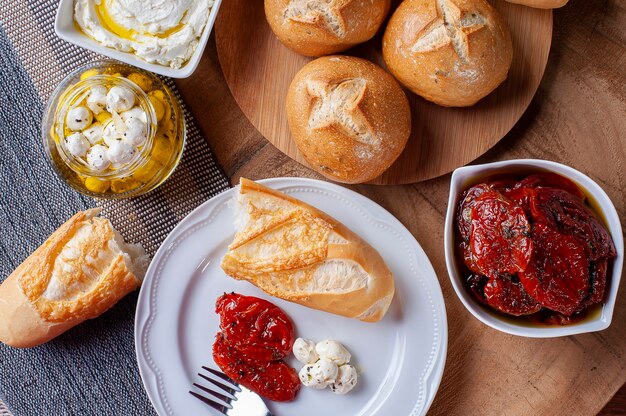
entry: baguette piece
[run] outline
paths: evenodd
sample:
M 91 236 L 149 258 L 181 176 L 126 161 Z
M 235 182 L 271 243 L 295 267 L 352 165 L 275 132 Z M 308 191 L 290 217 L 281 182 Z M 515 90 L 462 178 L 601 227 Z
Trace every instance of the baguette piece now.
M 505 0 L 511 3 L 520 4 L 525 5 L 531 7 L 545 9 L 551 9 L 563 7 L 567 4 L 569 0 Z
M 50 340 L 85 320 L 97 317 L 111 307 L 126 294 L 140 286 L 149 260 L 141 246 L 126 244 L 108 220 L 96 217 L 99 208 L 77 213 L 59 228 L 0 285 L 0 341 L 8 345 L 19 348 L 34 347 Z
M 368 322 L 377 322 L 385 315 L 394 295 L 394 280 L 391 272 L 378 252 L 366 242 L 335 219 L 303 202 L 249 180 L 242 177 L 237 197 L 235 211 L 237 233 L 222 261 L 221 266 L 226 273 L 236 279 L 249 281 L 270 295 L 316 309 Z
M 283 44 L 297 53 L 304 55 L 317 57 L 343 51 L 372 38 L 381 26 L 390 8 L 391 0 L 265 0 L 264 5 L 266 17 L 271 29 Z

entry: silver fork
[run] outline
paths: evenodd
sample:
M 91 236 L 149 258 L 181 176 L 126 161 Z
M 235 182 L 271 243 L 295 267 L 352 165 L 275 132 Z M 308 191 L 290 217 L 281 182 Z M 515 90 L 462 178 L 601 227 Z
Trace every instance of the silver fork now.
M 217 387 L 220 391 L 216 391 L 197 383 L 193 383 L 193 386 L 204 392 L 200 394 L 190 389 L 189 393 L 222 414 L 229 416 L 273 416 L 259 395 L 244 387 L 238 384 L 221 372 L 205 366 L 201 368 L 215 377 L 211 377 L 202 373 L 198 373 L 198 376 L 212 384 L 213 388 Z

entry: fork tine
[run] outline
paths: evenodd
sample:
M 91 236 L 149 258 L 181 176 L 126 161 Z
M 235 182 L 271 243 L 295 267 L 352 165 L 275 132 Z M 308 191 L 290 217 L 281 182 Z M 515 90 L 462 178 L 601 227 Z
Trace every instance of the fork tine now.
M 229 406 L 231 401 L 236 400 L 217 391 L 213 390 L 212 390 L 197 383 L 193 383 L 193 385 L 202 390 L 214 396 L 223 401 Z
M 221 371 L 215 370 L 209 367 L 202 366 L 203 370 L 204 369 L 215 376 L 220 378 L 228 383 L 227 386 L 236 391 L 241 391 L 241 388 L 239 388 L 239 384 L 223 373 Z
M 239 389 L 235 389 L 228 385 L 222 383 L 207 376 L 200 373 L 198 373 L 199 376 L 213 384 L 219 388 L 234 396 L 236 392 L 242 391 Z M 237 399 L 230 398 L 230 400 L 235 400 Z
M 231 409 L 223 405 L 213 401 L 212 400 L 192 391 L 189 391 L 190 394 L 216 410 L 221 413 L 225 415 L 227 415 L 227 411 Z
M 220 371 L 218 371 L 208 367 L 202 366 L 205 370 L 214 375 L 217 376 L 223 380 L 227 381 L 235 386 L 238 384 L 233 381 L 232 379 L 225 374 Z

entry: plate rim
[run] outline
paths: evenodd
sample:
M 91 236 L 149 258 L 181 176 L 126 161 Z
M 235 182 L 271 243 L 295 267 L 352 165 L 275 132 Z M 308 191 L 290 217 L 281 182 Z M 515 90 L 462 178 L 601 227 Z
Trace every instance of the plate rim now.
M 407 228 L 391 213 L 374 201 L 352 190 L 336 184 L 315 179 L 292 177 L 280 177 L 257 180 L 262 184 L 281 191 L 287 188 L 308 187 L 310 191 L 326 191 L 334 198 L 341 198 L 374 221 L 385 225 L 398 234 L 399 239 L 404 241 L 408 250 L 415 250 L 415 260 L 422 256 L 426 259 L 427 264 L 422 266 L 422 284 L 427 292 L 433 313 L 440 316 L 435 323 L 435 333 L 439 332 L 439 351 L 435 341 L 429 358 L 420 380 L 423 385 L 422 389 L 427 395 L 422 401 L 418 396 L 409 415 L 426 414 L 433 402 L 441 383 L 447 359 L 448 337 L 447 310 L 440 283 L 431 261 L 419 243 Z M 156 288 L 153 281 L 162 263 L 166 259 L 175 240 L 186 239 L 185 234 L 219 213 L 229 203 L 223 199 L 230 199 L 238 187 L 233 187 L 208 199 L 184 217 L 168 235 L 153 257 L 140 290 L 135 313 L 134 336 L 136 358 L 143 386 L 157 414 L 162 414 L 167 404 L 163 405 L 161 376 L 156 365 L 143 349 L 144 339 L 143 333 L 149 330 L 155 313 L 156 303 L 153 299 Z M 184 222 L 211 205 L 215 205 L 201 218 Z M 157 390 L 162 392 L 157 395 L 148 381 L 156 382 Z M 171 410 L 164 414 L 172 414 Z

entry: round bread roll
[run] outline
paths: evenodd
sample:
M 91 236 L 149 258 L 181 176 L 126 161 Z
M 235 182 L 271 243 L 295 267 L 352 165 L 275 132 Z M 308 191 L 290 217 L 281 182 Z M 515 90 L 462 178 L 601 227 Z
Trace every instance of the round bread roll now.
M 439 105 L 460 107 L 472 105 L 490 93 L 506 79 L 512 60 L 512 42 L 507 26 L 498 12 L 485 0 L 405 0 L 398 8 L 389 21 L 383 40 L 383 56 L 389 69 L 401 83 L 420 96 Z
M 371 39 L 377 32 L 389 11 L 391 0 L 265 0 L 265 11 L 266 17 L 273 31 L 282 43 L 299 54 L 316 57 L 340 52 Z
M 401 87 L 394 78 L 378 66 L 364 59 L 344 56 L 329 56 L 312 61 L 301 69 L 290 85 L 287 97 L 287 113 L 289 125 L 297 146 L 312 168 L 334 181 L 349 183 L 365 182 L 380 176 L 400 155 L 410 135 L 411 118 L 408 100 Z
M 570 0 L 505 0 L 511 3 L 520 4 L 525 5 L 531 7 L 545 9 L 551 9 L 563 7 Z

